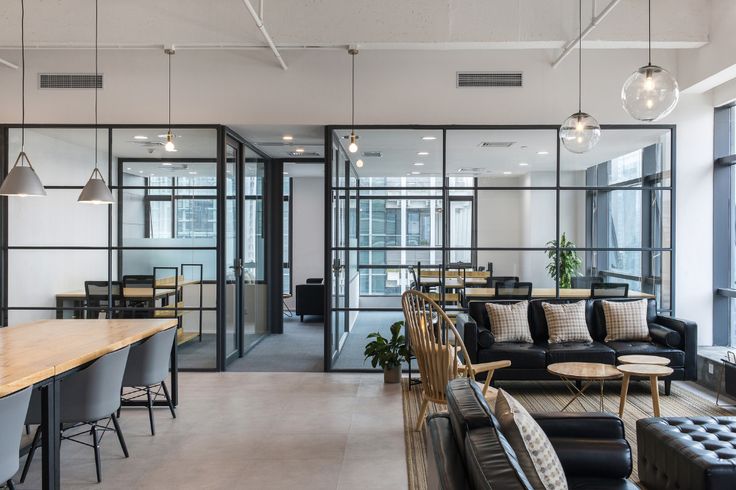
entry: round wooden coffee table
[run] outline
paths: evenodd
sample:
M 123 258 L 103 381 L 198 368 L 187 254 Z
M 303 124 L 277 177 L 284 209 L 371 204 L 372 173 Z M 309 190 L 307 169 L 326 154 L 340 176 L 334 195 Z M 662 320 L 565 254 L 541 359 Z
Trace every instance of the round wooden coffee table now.
M 623 374 L 623 378 L 620 399 L 619 412 L 619 417 L 622 417 L 626 403 L 629 383 L 631 376 L 648 377 L 650 381 L 653 412 L 655 417 L 660 417 L 659 393 L 658 378 L 671 375 L 673 373 L 673 369 L 666 366 L 650 364 L 624 364 L 618 366 L 618 370 Z
M 600 411 L 604 411 L 604 399 L 603 394 L 605 381 L 608 380 L 618 379 L 622 377 L 622 373 L 613 365 L 598 363 L 576 362 L 551 363 L 547 368 L 549 373 L 559 376 L 563 381 L 573 396 L 573 398 L 560 410 L 563 411 L 569 407 L 573 402 L 581 397 L 589 387 L 598 383 L 600 387 L 599 404 Z M 583 381 L 582 385 L 579 389 L 574 381 Z M 580 402 L 584 409 L 582 402 Z
M 670 360 L 664 357 L 652 355 L 625 355 L 617 357 L 620 364 L 631 364 L 648 365 L 646 364 L 666 366 L 670 364 Z

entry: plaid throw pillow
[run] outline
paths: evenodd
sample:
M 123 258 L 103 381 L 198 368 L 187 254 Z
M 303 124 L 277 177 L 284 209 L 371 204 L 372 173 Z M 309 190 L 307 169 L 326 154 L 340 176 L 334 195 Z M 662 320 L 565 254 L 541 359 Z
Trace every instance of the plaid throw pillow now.
M 590 343 L 593 341 L 588 330 L 585 314 L 585 300 L 574 303 L 566 304 L 559 304 L 543 303 L 542 305 L 547 323 L 549 334 L 549 343 L 576 342 L 586 342 Z
M 490 328 L 496 342 L 516 342 L 533 343 L 528 322 L 528 301 L 524 300 L 514 304 L 506 304 L 486 303 L 486 309 L 488 313 L 490 321 Z
M 494 411 L 503 432 L 517 456 L 519 464 L 534 489 L 539 490 L 568 490 L 567 481 L 560 461 L 550 441 L 545 433 L 535 420 L 521 404 L 501 388 L 498 392 Z
M 617 340 L 640 341 L 650 341 L 649 330 L 647 320 L 647 309 L 648 303 L 646 299 L 635 301 L 609 301 L 603 300 L 602 303 L 606 325 L 607 334 L 605 338 L 606 342 Z

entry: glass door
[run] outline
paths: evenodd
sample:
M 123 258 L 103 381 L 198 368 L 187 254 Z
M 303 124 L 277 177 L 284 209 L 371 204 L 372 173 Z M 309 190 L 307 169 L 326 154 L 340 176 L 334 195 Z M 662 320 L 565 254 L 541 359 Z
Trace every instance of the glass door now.
M 334 365 L 347 334 L 347 313 L 345 309 L 347 304 L 346 292 L 347 270 L 346 252 L 347 196 L 347 181 L 345 173 L 347 159 L 338 142 L 334 142 L 333 148 L 331 190 L 330 194 L 331 202 L 331 219 L 332 223 L 331 236 L 331 266 L 330 319 L 331 326 L 328 340 L 330 365 Z
M 237 185 L 241 164 L 240 145 L 235 141 L 228 139 L 225 146 L 225 243 L 224 251 L 225 255 L 225 359 L 227 365 L 238 357 L 240 352 L 242 325 L 242 295 L 243 261 L 238 244 L 238 226 L 241 214 Z

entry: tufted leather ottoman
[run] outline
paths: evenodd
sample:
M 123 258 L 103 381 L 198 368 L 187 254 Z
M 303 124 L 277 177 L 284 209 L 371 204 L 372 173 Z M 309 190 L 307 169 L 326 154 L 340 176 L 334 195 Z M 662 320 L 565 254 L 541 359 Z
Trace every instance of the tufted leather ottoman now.
M 648 490 L 671 489 L 691 490 L 704 489 L 710 490 L 736 489 L 736 417 L 677 417 L 641 419 L 637 421 L 638 469 L 640 481 Z

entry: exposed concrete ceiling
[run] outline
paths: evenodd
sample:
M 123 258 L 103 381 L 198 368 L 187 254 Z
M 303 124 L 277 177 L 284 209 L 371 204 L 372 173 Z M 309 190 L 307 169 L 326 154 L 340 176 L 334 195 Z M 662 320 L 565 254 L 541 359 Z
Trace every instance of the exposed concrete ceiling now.
M 560 48 L 577 34 L 577 2 L 573 0 L 376 0 L 369 2 L 354 0 L 264 0 L 264 22 L 276 44 L 282 47 L 333 47 L 359 44 L 364 48 L 427 48 L 431 49 L 474 48 L 523 49 Z M 128 0 L 124 1 L 100 0 L 100 44 L 109 48 L 150 48 L 173 44 L 181 47 L 214 48 L 265 46 L 264 40 L 241 0 Z M 91 0 L 26 0 L 26 39 L 29 47 L 90 47 L 94 38 L 94 8 Z M 656 48 L 693 48 L 708 42 L 710 18 L 710 0 L 653 0 L 653 36 Z M 611 13 L 588 37 L 591 48 L 641 47 L 646 40 L 646 1 L 622 0 Z M 0 47 L 17 47 L 19 43 L 20 2 L 8 0 L 0 3 Z M 589 22 L 593 14 L 601 11 L 610 0 L 585 0 L 583 13 L 584 25 Z M 258 10 L 258 0 L 250 1 Z

